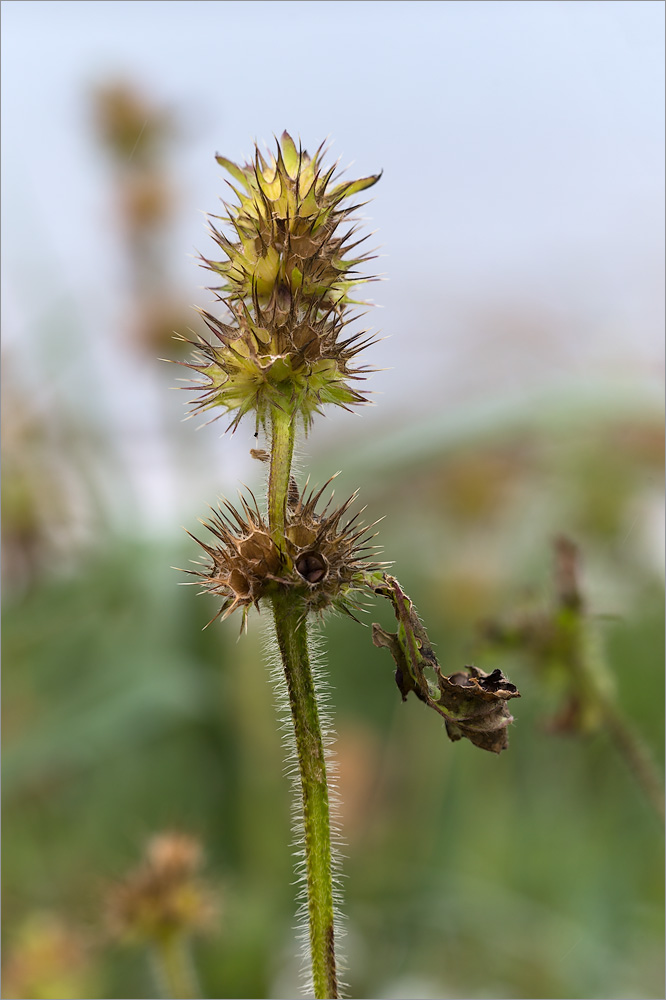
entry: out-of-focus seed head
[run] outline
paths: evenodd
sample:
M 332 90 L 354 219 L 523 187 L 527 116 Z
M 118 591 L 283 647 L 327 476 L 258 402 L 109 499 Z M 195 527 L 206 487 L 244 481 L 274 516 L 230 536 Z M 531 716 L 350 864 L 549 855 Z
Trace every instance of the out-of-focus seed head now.
M 185 934 L 205 929 L 210 925 L 216 909 L 211 893 L 201 880 L 199 874 L 202 862 L 201 847 L 195 839 L 179 833 L 170 833 L 157 836 L 148 843 L 143 863 L 112 888 L 108 896 L 108 917 L 111 928 L 116 935 L 129 941 L 154 942 L 176 934 Z
M 102 85 L 93 91 L 92 108 L 97 131 L 119 166 L 143 169 L 146 163 L 154 164 L 156 159 L 162 154 L 166 143 L 176 132 L 173 117 L 168 113 L 158 108 L 129 81 L 117 80 Z
M 201 867 L 203 862 L 203 852 L 200 842 L 193 837 L 182 833 L 174 832 L 159 834 L 151 838 L 146 847 L 146 858 L 149 865 L 154 869 L 178 877 L 187 878 L 195 875 Z
M 45 912 L 32 912 L 20 923 L 17 930 L 4 949 L 2 968 L 2 997 L 67 997 L 75 1000 L 100 995 L 101 985 L 97 983 L 91 943 L 80 931 L 56 914 Z

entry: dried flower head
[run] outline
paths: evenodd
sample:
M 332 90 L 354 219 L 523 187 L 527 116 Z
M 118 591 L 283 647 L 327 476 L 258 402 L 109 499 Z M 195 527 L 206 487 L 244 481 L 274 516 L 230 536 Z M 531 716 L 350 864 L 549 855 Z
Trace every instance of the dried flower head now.
M 358 490 L 340 506 L 329 511 L 333 498 L 333 494 L 319 514 L 316 509 L 324 492 L 330 484 L 330 479 L 320 490 L 307 492 L 307 485 L 292 505 L 288 505 L 285 538 L 287 550 L 293 570 L 292 575 L 298 577 L 298 586 L 306 585 L 305 601 L 309 610 L 320 612 L 332 608 L 354 617 L 351 611 L 360 609 L 359 598 L 366 589 L 366 575 L 382 569 L 387 564 L 375 562 L 373 555 L 377 548 L 369 543 L 375 535 L 370 533 L 375 524 L 367 526 L 358 521 L 366 508 L 361 509 L 341 526 L 342 519 L 357 498 Z
M 319 513 L 316 508 L 331 480 L 318 490 L 295 492 L 288 506 L 284 538 L 280 547 L 273 538 L 253 496 L 241 499 L 242 513 L 225 500 L 204 524 L 217 540 L 215 544 L 196 538 L 209 557 L 200 569 L 188 571 L 203 581 L 204 591 L 223 597 L 223 603 L 213 619 L 227 617 L 239 607 L 242 611 L 242 628 L 246 626 L 247 614 L 252 605 L 258 608 L 260 600 L 275 592 L 276 587 L 286 587 L 296 591 L 302 599 L 305 611 L 322 612 L 333 609 L 352 615 L 359 607 L 360 594 L 366 589 L 366 574 L 380 569 L 382 564 L 372 561 L 371 528 L 360 523 L 361 509 L 341 526 L 342 519 L 358 495 L 353 495 L 339 507 L 331 510 L 332 496 Z
M 246 626 L 247 614 L 252 604 L 258 608 L 260 599 L 265 596 L 272 581 L 281 581 L 285 572 L 285 556 L 272 538 L 254 497 L 250 493 L 250 502 L 241 496 L 242 513 L 226 500 L 212 512 L 210 519 L 200 521 L 217 540 L 212 544 L 193 536 L 207 554 L 208 560 L 201 569 L 186 571 L 203 580 L 204 591 L 223 598 L 223 603 L 211 622 L 220 617 L 224 620 L 238 608 L 242 611 L 242 628 Z

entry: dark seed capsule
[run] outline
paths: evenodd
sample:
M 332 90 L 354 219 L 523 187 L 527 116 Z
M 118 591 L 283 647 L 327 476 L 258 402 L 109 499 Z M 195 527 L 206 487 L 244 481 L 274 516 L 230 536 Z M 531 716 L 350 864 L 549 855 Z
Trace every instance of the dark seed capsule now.
M 314 552 L 307 552 L 300 555 L 296 561 L 295 566 L 298 572 L 308 583 L 313 584 L 319 583 L 326 577 L 328 570 L 327 562 L 321 554 Z

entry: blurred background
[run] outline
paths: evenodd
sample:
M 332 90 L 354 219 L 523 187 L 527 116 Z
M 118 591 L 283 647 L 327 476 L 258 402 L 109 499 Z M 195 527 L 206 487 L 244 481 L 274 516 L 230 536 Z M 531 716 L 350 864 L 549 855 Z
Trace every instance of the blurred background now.
M 589 620 L 627 724 L 660 766 L 663 753 L 663 343 L 664 264 L 663 5 L 655 2 L 180 2 L 5 2 L 3 14 L 3 486 L 4 680 L 3 997 L 156 997 L 146 955 L 114 938 L 107 916 L 110 887 L 136 866 L 151 835 L 176 829 L 199 840 L 216 915 L 193 948 L 206 997 L 297 996 L 289 795 L 259 619 L 239 642 L 234 621 L 201 630 L 217 609 L 172 571 L 197 555 L 186 535 L 218 497 L 261 482 L 251 423 L 225 437 L 223 420 L 196 431 L 177 386 L 179 349 L 171 334 L 199 329 L 192 305 L 212 306 L 196 254 L 211 255 L 204 214 L 218 212 L 227 188 L 214 153 L 242 162 L 286 127 L 312 152 L 325 138 L 351 177 L 385 171 L 365 212 L 384 282 L 368 286 L 379 308 L 364 320 L 385 338 L 367 352 L 376 406 L 321 419 L 301 448 L 302 464 L 320 484 L 339 468 L 338 497 L 360 488 L 369 521 L 384 515 L 380 540 L 427 625 L 447 673 L 470 661 L 487 670 L 499 664 L 521 691 L 509 751 L 497 757 L 449 740 L 437 718 L 414 700 L 401 704 L 389 659 L 354 622 L 332 620 L 325 625 L 343 806 L 347 976 L 352 996 L 394 998 L 663 997 L 663 837 L 650 803 L 605 726 L 552 725 L 563 698 L 562 679 L 518 649 L 508 656 L 482 641 L 482 622 L 553 607 L 553 537 L 564 533 L 578 544 Z M 391 621 L 379 608 L 367 620 Z

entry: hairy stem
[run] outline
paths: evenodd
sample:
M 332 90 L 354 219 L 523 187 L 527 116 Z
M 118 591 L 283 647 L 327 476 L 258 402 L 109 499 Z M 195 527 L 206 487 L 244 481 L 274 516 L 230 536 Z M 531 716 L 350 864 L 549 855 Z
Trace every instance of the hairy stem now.
M 274 622 L 287 688 L 296 744 L 302 796 L 303 827 L 312 977 L 315 999 L 338 998 L 334 932 L 334 910 L 329 800 L 325 756 L 315 687 L 309 655 L 306 618 L 301 598 L 291 590 L 281 588 L 273 594 Z M 282 546 L 286 519 L 286 506 L 294 442 L 294 428 L 290 415 L 274 410 L 272 416 L 272 443 L 268 493 L 269 525 L 275 541 Z
M 286 679 L 298 758 L 302 797 L 304 846 L 307 886 L 312 976 L 315 998 L 338 998 L 338 993 L 335 953 L 330 821 L 326 764 L 316 694 L 308 652 L 307 627 L 302 611 L 288 592 L 280 592 L 273 600 L 276 633 Z
M 161 938 L 155 945 L 153 951 L 153 959 L 156 975 L 162 995 L 170 1000 L 194 1000 L 202 996 L 194 969 L 187 941 L 182 934 L 171 934 Z
M 272 433 L 270 467 L 268 490 L 268 505 L 269 523 L 273 537 L 279 546 L 282 547 L 286 516 L 286 507 L 295 436 L 294 419 L 291 413 L 274 408 L 272 414 Z

